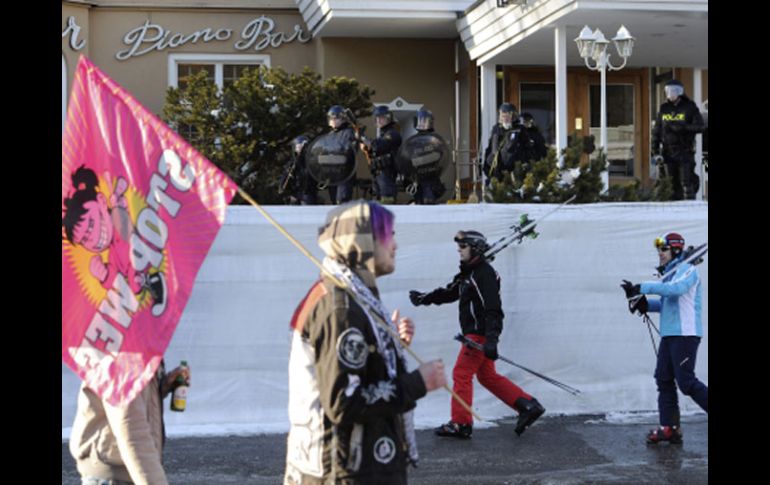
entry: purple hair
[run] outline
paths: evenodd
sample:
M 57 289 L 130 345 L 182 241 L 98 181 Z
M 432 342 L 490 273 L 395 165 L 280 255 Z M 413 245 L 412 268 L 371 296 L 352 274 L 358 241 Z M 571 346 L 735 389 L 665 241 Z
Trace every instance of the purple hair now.
M 368 202 L 370 208 L 372 229 L 375 241 L 379 241 L 381 244 L 385 244 L 389 243 L 393 236 L 393 228 L 395 216 L 391 211 L 373 200 Z

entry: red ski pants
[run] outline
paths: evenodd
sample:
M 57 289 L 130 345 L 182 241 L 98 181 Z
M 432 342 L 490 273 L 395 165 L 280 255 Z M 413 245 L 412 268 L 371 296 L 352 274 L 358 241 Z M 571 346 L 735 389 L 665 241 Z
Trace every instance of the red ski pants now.
M 497 373 L 494 361 L 486 357 L 482 351 L 462 345 L 453 370 L 453 389 L 468 405 L 472 407 L 473 395 L 473 376 L 477 375 L 479 383 L 510 407 L 515 409 L 514 402 L 521 397 L 529 399 L 533 398 L 505 377 Z M 460 424 L 473 424 L 472 414 L 464 409 L 456 400 L 452 399 L 451 408 L 451 418 L 453 422 Z M 483 336 L 468 334 L 467 338 L 483 345 L 487 339 Z

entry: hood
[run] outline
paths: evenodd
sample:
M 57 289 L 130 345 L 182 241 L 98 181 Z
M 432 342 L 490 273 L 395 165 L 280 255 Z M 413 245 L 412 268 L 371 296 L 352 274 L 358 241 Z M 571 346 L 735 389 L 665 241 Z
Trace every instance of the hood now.
M 348 267 L 361 278 L 368 288 L 376 291 L 374 267 L 374 237 L 372 228 L 370 206 L 364 200 L 345 203 L 328 212 L 325 224 L 319 230 L 318 243 L 326 256 Z

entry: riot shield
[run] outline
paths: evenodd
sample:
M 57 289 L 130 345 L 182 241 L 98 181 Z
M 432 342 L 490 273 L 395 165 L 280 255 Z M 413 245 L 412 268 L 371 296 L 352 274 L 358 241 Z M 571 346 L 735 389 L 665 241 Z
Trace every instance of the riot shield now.
M 399 172 L 410 178 L 419 180 L 440 175 L 448 164 L 450 155 L 448 146 L 440 135 L 433 133 L 418 133 L 406 140 L 399 149 L 397 159 L 397 164 Z
M 337 132 L 331 132 L 318 136 L 308 146 L 306 154 L 306 162 L 307 170 L 314 180 L 324 185 L 337 185 L 343 183 L 352 177 L 355 171 L 355 152 L 346 131 Z

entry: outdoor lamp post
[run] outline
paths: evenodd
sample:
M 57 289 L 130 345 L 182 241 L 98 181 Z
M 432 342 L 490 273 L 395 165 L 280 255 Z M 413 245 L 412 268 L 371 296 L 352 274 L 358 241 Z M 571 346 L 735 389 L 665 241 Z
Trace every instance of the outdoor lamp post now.
M 625 67 L 627 60 L 631 55 L 635 39 L 622 24 L 613 40 L 619 55 L 623 58 L 622 64 L 616 68 L 609 61 L 610 53 L 606 51 L 609 42 L 598 28 L 592 32 L 588 26 L 584 26 L 579 35 L 575 40 L 580 56 L 584 59 L 586 67 L 594 71 L 600 71 L 601 75 L 600 128 L 600 146 L 607 155 L 606 100 L 606 70 L 619 70 Z M 602 178 L 605 193 L 608 188 L 608 171 L 604 171 Z M 594 59 L 594 66 L 590 66 L 589 59 Z

